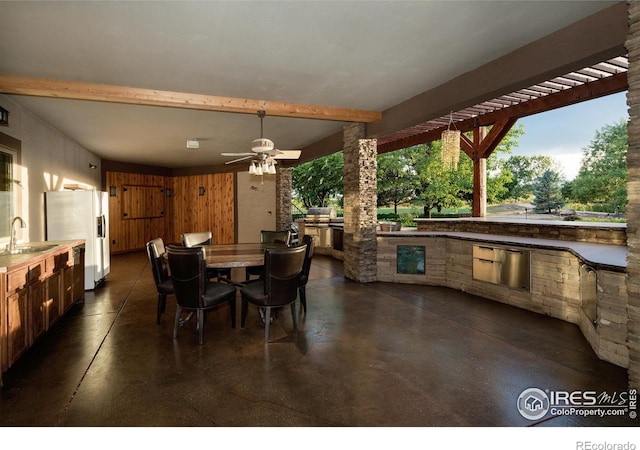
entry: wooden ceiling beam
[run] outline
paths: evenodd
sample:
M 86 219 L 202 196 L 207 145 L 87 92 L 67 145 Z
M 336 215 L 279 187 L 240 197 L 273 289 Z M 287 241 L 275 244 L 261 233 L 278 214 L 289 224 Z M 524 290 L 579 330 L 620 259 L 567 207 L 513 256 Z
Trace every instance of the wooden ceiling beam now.
M 8 75 L 0 75 L 0 93 L 6 94 L 93 101 L 139 105 L 167 107 L 235 113 L 255 114 L 260 110 L 264 110 L 267 116 L 275 116 L 323 120 L 370 123 L 380 120 L 382 116 L 381 112 L 344 108 L 250 99 L 214 96 L 207 95 L 108 85 Z

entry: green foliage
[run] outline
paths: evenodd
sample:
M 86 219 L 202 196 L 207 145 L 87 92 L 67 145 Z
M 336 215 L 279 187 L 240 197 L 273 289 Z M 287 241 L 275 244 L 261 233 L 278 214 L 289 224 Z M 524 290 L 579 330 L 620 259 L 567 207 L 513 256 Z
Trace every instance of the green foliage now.
M 409 153 L 405 151 L 396 151 L 379 155 L 377 159 L 377 205 L 382 206 L 393 205 L 395 214 L 397 214 L 399 205 L 408 202 L 413 199 L 415 190 L 414 186 L 415 173 Z
M 344 164 L 342 152 L 337 152 L 294 167 L 292 171 L 293 196 L 303 204 L 305 208 L 327 206 L 328 201 L 334 197 L 342 197 L 343 187 L 343 170 Z
M 626 158 L 628 147 L 627 126 L 626 122 L 622 120 L 615 124 L 606 126 L 596 133 L 589 146 L 583 149 L 583 157 L 578 175 L 565 190 L 568 197 L 579 202 L 586 203 L 594 202 L 614 205 L 619 208 L 624 208 L 627 202 L 626 184 L 628 171 Z
M 533 194 L 533 187 L 538 177 L 542 175 L 546 170 L 551 169 L 557 170 L 557 163 L 549 156 L 536 155 L 532 156 L 517 155 L 513 155 L 501 162 L 502 169 L 510 173 L 511 175 L 510 179 L 505 181 L 503 186 L 507 193 L 505 197 L 498 200 L 505 200 L 509 198 L 516 202 Z
M 565 205 L 566 208 L 571 209 L 578 211 L 595 212 L 608 213 L 610 214 L 623 213 L 623 209 L 619 208 L 617 205 L 610 203 L 578 203 L 572 202 Z
M 540 212 L 546 212 L 550 213 L 554 210 L 557 210 L 565 205 L 561 192 L 560 175 L 556 172 L 548 168 L 536 181 L 533 188 L 534 194 L 534 198 L 533 202 L 535 211 Z
M 416 227 L 416 223 L 412 219 L 419 216 L 412 213 L 399 213 L 401 214 L 393 213 L 377 213 L 377 220 L 380 222 L 388 222 L 390 221 L 401 222 L 404 227 Z
M 473 200 L 473 162 L 465 153 L 461 152 L 458 168 L 454 170 L 445 169 L 441 161 L 441 141 L 436 141 L 431 143 L 413 147 L 414 165 L 417 180 L 416 197 L 427 210 L 434 210 L 439 213 L 448 208 L 456 208 L 470 207 Z M 491 202 L 504 200 L 509 195 L 505 185 L 511 178 L 511 174 L 498 166 L 498 158 L 493 157 L 487 159 L 487 201 Z M 492 154 L 507 154 L 518 145 L 518 137 L 525 133 L 523 126 L 519 125 L 509 131 Z M 469 133 L 468 138 L 473 139 L 472 133 Z
M 467 205 L 472 198 L 473 180 L 473 170 L 472 161 L 462 152 L 457 169 L 446 169 L 441 160 L 441 144 L 439 140 L 428 144 L 424 144 L 405 149 L 409 153 L 415 173 L 415 196 L 428 211 L 435 208 L 438 212 L 445 208 L 452 208 Z

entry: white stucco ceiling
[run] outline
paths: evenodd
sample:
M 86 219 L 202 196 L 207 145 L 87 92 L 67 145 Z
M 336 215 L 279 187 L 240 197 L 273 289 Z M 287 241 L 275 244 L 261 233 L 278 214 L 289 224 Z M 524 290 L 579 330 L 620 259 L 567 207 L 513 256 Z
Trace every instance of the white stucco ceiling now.
M 0 74 L 16 75 L 214 95 L 383 111 L 615 3 L 610 1 L 204 1 L 157 2 L 151 1 L 18 2 L 0 1 Z M 187 167 L 224 163 L 221 152 L 246 152 L 260 131 L 258 116 L 20 96 L 11 98 L 103 159 L 168 167 Z M 344 123 L 266 116 L 263 133 L 283 149 L 302 148 L 340 130 Z M 186 150 L 186 139 L 201 139 L 200 150 Z

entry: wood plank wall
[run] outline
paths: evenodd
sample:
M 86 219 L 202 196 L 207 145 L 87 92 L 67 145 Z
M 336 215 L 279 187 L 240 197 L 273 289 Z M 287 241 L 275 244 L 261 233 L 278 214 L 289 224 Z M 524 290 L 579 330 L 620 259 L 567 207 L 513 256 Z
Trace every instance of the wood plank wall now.
M 168 179 L 167 187 L 172 188 L 172 196 L 167 199 L 167 212 L 168 234 L 169 239 L 174 242 L 180 242 L 180 234 L 186 232 L 213 231 L 212 242 L 218 244 L 235 243 L 235 221 L 234 178 L 233 173 L 219 173 L 213 174 L 173 177 Z M 204 193 L 200 196 L 200 188 L 204 188 Z
M 235 243 L 235 222 L 234 179 L 233 173 L 210 174 L 193 176 L 171 177 L 107 171 L 106 176 L 106 191 L 112 186 L 116 186 L 116 197 L 109 197 L 109 215 L 110 249 L 113 254 L 144 249 L 146 242 L 154 238 L 162 237 L 166 243 L 179 243 L 181 232 L 212 230 L 214 243 Z M 163 205 L 156 205 L 163 210 L 149 215 L 155 217 L 128 218 L 123 215 L 124 197 L 123 186 L 152 187 L 171 191 L 171 196 L 165 196 Z M 127 195 L 138 195 L 149 189 L 130 189 Z M 145 203 L 147 199 L 128 199 L 127 203 Z M 200 195 L 200 187 L 204 188 L 203 195 Z

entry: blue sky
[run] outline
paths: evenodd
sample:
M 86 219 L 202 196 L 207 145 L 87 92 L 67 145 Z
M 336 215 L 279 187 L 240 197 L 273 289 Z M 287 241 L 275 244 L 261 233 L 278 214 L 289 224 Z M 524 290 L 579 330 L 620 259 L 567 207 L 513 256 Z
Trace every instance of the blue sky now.
M 628 109 L 626 103 L 626 91 L 597 99 L 587 101 L 574 105 L 519 119 L 516 125 L 520 124 L 524 125 L 525 134 L 519 138 L 519 146 L 513 149 L 513 155 L 546 155 L 555 158 L 563 168 L 563 174 L 567 180 L 573 179 L 578 173 L 583 152 L 583 148 L 587 147 L 595 136 L 595 132 L 601 130 L 604 126 L 616 123 L 622 119 L 628 121 Z

